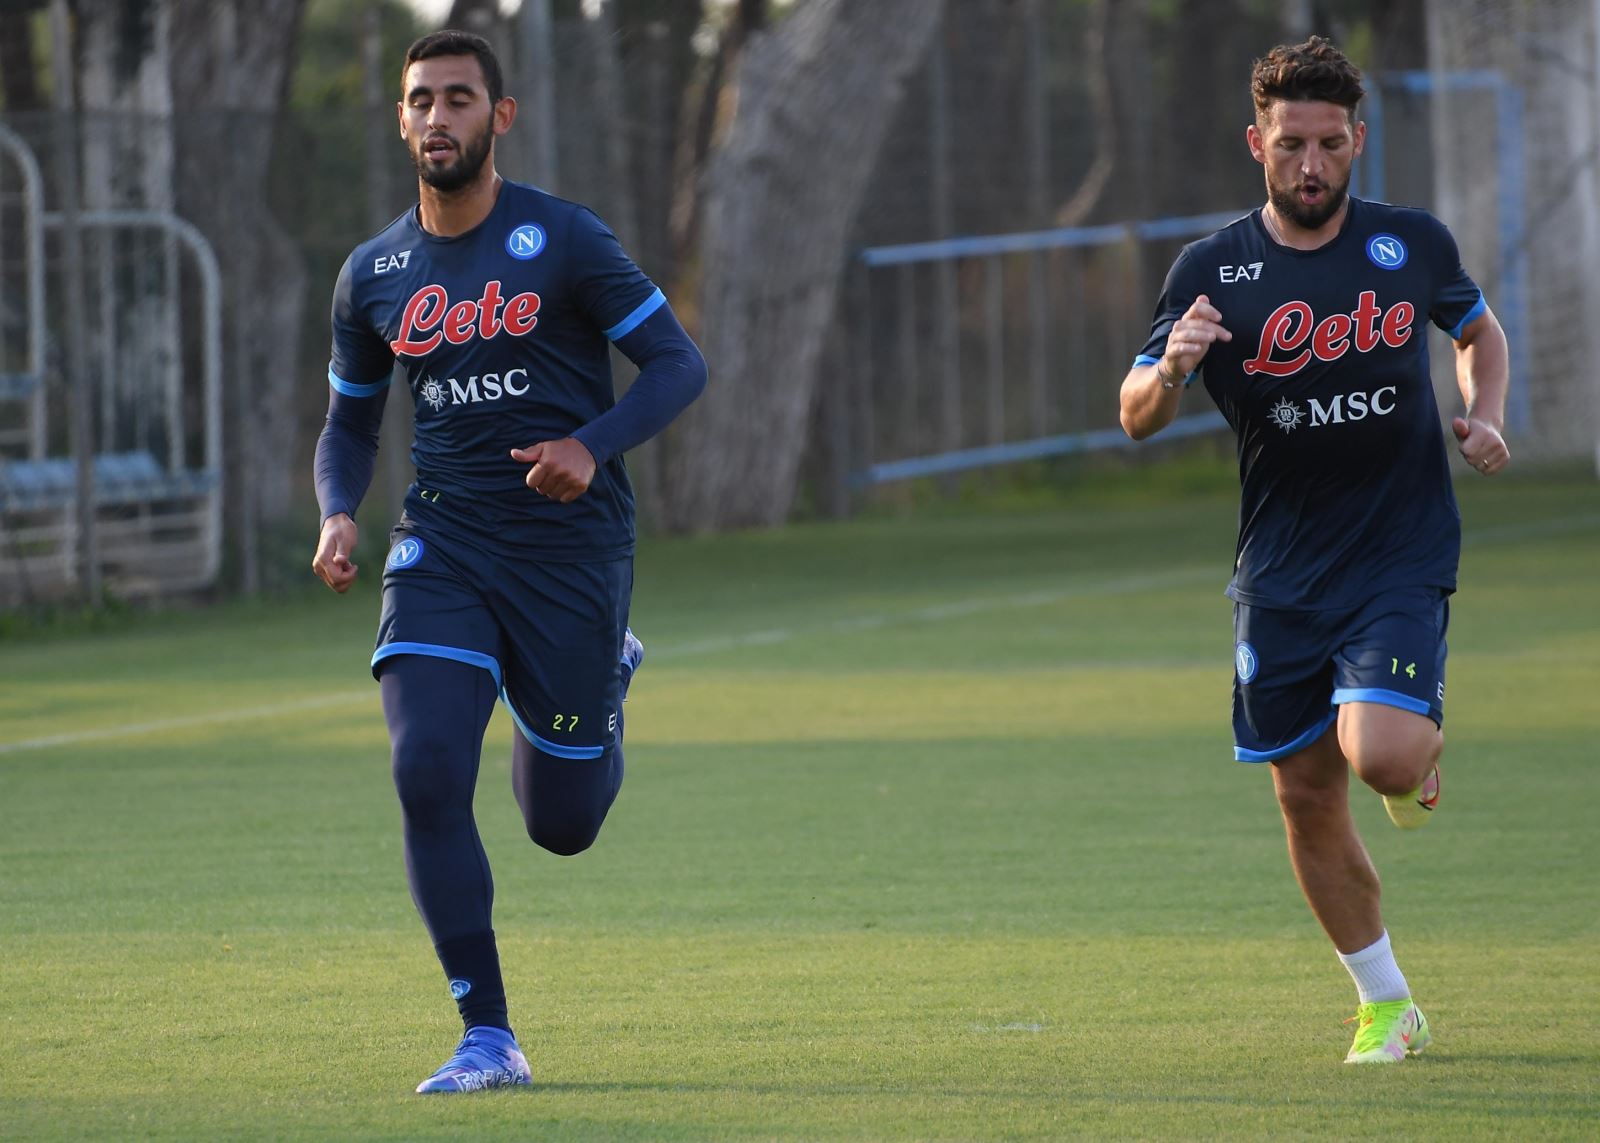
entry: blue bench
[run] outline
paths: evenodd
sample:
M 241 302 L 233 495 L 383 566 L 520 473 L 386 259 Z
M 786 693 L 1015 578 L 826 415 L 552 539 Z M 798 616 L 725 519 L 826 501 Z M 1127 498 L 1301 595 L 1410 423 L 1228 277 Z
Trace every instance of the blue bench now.
M 166 471 L 150 452 L 136 452 L 96 455 L 93 460 L 94 503 L 98 506 L 130 505 L 204 495 L 218 487 L 217 473 L 200 470 Z M 40 460 L 0 461 L 0 511 L 35 511 L 64 508 L 74 503 L 77 493 L 77 462 L 69 457 Z
M 0 400 L 21 400 L 31 396 L 39 388 L 39 378 L 34 374 L 0 372 Z

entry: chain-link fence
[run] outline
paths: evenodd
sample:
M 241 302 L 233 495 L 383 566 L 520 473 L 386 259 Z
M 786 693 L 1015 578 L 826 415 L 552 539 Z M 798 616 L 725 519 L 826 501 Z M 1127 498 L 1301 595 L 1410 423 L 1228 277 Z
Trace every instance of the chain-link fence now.
M 1284 36 L 1272 27 L 1213 38 L 1199 69 L 1221 86 L 1195 87 L 1186 75 L 1151 73 L 1142 99 L 1162 111 L 1139 122 L 1128 106 L 1093 115 L 1094 48 L 1107 46 L 1084 5 L 1018 4 L 1004 14 L 959 4 L 948 9 L 947 32 L 913 85 L 858 226 L 864 249 L 840 313 L 843 363 L 819 419 L 829 427 L 815 480 L 867 484 L 1119 443 L 1116 387 L 1144 336 L 1162 277 L 1182 243 L 1198 236 L 1184 219 L 1213 211 L 1241 213 L 1262 201 L 1261 174 L 1244 147 L 1250 59 Z M 1480 0 L 1435 6 L 1428 49 L 1404 69 L 1369 69 L 1368 149 L 1354 171 L 1354 193 L 1434 210 L 1456 231 L 1467 269 L 1477 277 L 1511 337 L 1514 378 L 1507 423 L 1520 461 L 1589 456 L 1600 440 L 1600 384 L 1581 364 L 1595 358 L 1593 306 L 1597 275 L 1596 121 L 1599 114 L 1593 0 L 1531 5 Z M 1434 354 L 1442 409 L 1460 408 L 1451 353 Z M 1111 152 L 1110 175 L 1096 174 L 1096 150 Z

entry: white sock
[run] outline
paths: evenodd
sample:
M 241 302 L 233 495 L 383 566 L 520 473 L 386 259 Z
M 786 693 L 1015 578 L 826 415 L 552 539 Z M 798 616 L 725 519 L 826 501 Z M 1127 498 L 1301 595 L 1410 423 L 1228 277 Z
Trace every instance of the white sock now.
M 1338 953 L 1339 960 L 1346 968 L 1357 985 L 1360 1004 L 1408 999 L 1410 995 L 1408 985 L 1393 956 L 1389 936 L 1386 930 L 1379 939 L 1370 946 L 1350 954 Z

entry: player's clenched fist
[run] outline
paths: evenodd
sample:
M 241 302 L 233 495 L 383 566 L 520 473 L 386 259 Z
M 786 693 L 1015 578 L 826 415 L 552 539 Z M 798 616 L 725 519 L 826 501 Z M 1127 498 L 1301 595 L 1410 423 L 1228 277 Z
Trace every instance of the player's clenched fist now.
M 1207 295 L 1201 294 L 1169 331 L 1165 353 L 1159 366 L 1161 373 L 1169 378 L 1183 378 L 1195 371 L 1213 343 L 1217 341 L 1231 341 L 1231 333 L 1221 325 L 1222 315 L 1210 302 Z
M 596 464 L 593 456 L 583 442 L 570 438 L 538 443 L 526 449 L 512 449 L 510 455 L 515 461 L 532 464 L 524 481 L 533 490 L 562 503 L 569 503 L 586 492 L 595 474 Z
M 312 565 L 313 571 L 334 591 L 344 594 L 356 577 L 359 568 L 350 559 L 357 542 L 358 530 L 354 520 L 346 513 L 337 513 L 324 521 Z

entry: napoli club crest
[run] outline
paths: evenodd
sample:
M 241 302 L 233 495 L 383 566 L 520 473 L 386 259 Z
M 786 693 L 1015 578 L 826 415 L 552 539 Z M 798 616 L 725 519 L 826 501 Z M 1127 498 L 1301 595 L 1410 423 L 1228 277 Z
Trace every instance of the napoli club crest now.
M 390 570 L 401 570 L 412 567 L 421 560 L 424 550 L 423 542 L 415 537 L 406 537 L 393 546 L 386 561 L 386 567 Z
M 1259 667 L 1259 660 L 1253 647 L 1247 642 L 1242 641 L 1237 644 L 1235 655 L 1237 676 L 1241 684 L 1249 684 L 1257 674 Z
M 525 223 L 513 228 L 506 240 L 506 250 L 514 258 L 525 261 L 534 258 L 542 252 L 546 244 L 546 235 L 542 227 L 534 223 Z
M 1367 242 L 1366 251 L 1369 260 L 1378 267 L 1387 270 L 1397 270 L 1404 266 L 1408 257 L 1408 252 L 1404 243 L 1396 236 L 1384 232 L 1372 236 Z

